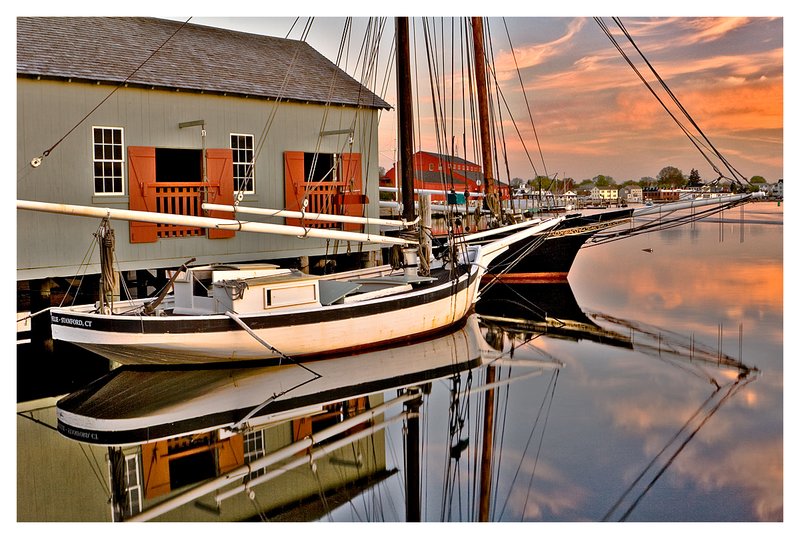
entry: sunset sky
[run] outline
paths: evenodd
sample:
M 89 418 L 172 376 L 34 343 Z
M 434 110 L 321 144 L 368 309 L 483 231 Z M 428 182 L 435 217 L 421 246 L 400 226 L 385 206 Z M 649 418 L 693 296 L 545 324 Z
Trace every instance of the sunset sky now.
M 618 182 L 656 176 L 664 166 L 675 166 L 688 175 L 694 167 L 706 182 L 719 176 L 645 86 L 592 17 L 531 17 L 516 15 L 487 17 L 497 81 L 510 110 L 502 108 L 508 165 L 501 161 L 496 176 L 529 179 L 541 174 L 582 180 L 601 174 L 611 176 Z M 784 121 L 784 21 L 778 10 L 776 17 L 619 17 L 637 45 L 713 145 L 742 176 L 749 178 L 758 174 L 771 183 L 783 177 Z M 412 18 L 418 44 L 426 31 L 436 39 L 440 89 L 448 106 L 461 96 L 461 21 L 460 17 Z M 224 18 L 199 16 L 190 22 L 251 32 L 300 39 L 309 17 L 293 18 L 256 17 Z M 426 54 L 421 44 L 417 51 L 418 85 L 420 149 L 439 152 L 434 132 Z M 305 41 L 335 62 L 345 24 L 344 17 L 314 17 Z M 379 51 L 377 83 L 368 85 L 394 107 L 396 103 L 394 79 L 383 82 L 393 31 L 393 18 L 386 19 Z M 360 81 L 363 64 L 358 60 L 368 16 L 354 18 L 348 50 L 339 65 Z M 394 160 L 396 117 L 393 110 L 382 115 L 379 139 L 380 165 L 390 169 Z M 637 67 L 665 102 L 669 99 L 610 16 L 602 19 Z M 472 130 L 463 127 L 461 105 L 456 104 L 452 130 L 448 124 L 445 138 L 456 137 L 456 154 L 474 161 L 474 146 L 468 134 L 465 156 L 463 134 Z M 693 135 L 699 134 L 671 101 L 670 110 Z M 732 173 L 715 157 L 711 162 L 728 177 Z M 457 37 L 451 42 L 451 27 Z M 457 50 L 452 60 L 450 48 Z

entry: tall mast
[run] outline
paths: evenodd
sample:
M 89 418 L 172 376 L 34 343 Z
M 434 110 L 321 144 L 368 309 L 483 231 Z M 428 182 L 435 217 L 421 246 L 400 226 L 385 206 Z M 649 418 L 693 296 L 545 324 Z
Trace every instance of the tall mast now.
M 498 200 L 494 183 L 491 143 L 489 125 L 488 90 L 486 74 L 486 59 L 483 42 L 483 30 L 482 17 L 473 17 L 472 22 L 476 80 L 476 87 L 479 112 L 479 124 L 482 160 L 484 175 L 484 189 L 487 206 L 497 221 L 501 219 Z M 481 456 L 481 460 L 478 521 L 485 522 L 489 520 L 491 493 L 493 435 L 494 415 L 494 389 L 489 388 L 485 394 Z M 495 379 L 495 369 L 494 365 L 489 365 L 486 370 L 487 384 L 491 386 Z
M 408 28 L 408 19 L 404 17 L 397 17 L 396 22 L 396 42 L 397 46 L 396 59 L 398 102 L 399 167 L 401 180 L 400 184 L 403 208 L 403 217 L 408 223 L 415 220 L 414 198 L 413 130 L 413 111 Z
M 396 77 L 397 81 L 399 158 L 398 163 L 401 181 L 400 185 L 402 198 L 404 220 L 409 223 L 415 221 L 414 192 L 413 132 L 413 111 L 409 43 L 408 18 L 398 16 L 395 20 L 396 38 Z M 420 428 L 418 414 L 420 399 L 406 407 L 410 414 L 406 423 L 406 460 L 405 464 L 406 484 L 406 521 L 411 522 L 421 521 L 420 500 L 420 459 Z M 416 249 L 404 249 L 404 256 L 407 266 L 416 256 Z
M 486 73 L 486 56 L 484 51 L 482 18 L 473 16 L 472 21 L 473 46 L 474 50 L 477 98 L 479 110 L 479 127 L 484 178 L 484 190 L 488 207 L 496 219 L 500 219 L 499 202 L 494 181 L 490 132 L 489 125 L 488 89 Z
M 485 392 L 482 439 L 480 458 L 481 463 L 480 474 L 478 522 L 489 522 L 492 484 L 494 417 L 495 391 L 492 387 L 496 378 L 495 366 L 489 364 L 486 369 L 486 385 L 490 387 Z

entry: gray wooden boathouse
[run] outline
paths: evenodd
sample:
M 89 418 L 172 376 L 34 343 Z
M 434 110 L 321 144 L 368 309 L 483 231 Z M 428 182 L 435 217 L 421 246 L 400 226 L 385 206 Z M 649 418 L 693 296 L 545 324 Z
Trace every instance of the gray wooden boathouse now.
M 21 17 L 17 19 L 17 199 L 203 216 L 202 202 L 232 204 L 237 198 L 243 206 L 296 209 L 306 200 L 310 211 L 379 217 L 377 116 L 388 104 L 304 42 L 151 18 L 109 17 Z M 125 278 L 141 292 L 152 293 L 147 281 L 165 268 L 175 268 L 194 256 L 199 264 L 296 259 L 312 263 L 339 258 L 340 265 L 379 258 L 380 246 L 338 243 L 326 240 L 113 221 L 117 262 Z M 89 245 L 99 224 L 98 219 L 17 211 L 17 291 L 24 289 L 40 300 L 81 272 L 81 265 L 90 261 L 89 274 L 100 273 L 97 251 L 87 260 Z M 355 230 L 378 232 L 372 225 L 327 225 Z

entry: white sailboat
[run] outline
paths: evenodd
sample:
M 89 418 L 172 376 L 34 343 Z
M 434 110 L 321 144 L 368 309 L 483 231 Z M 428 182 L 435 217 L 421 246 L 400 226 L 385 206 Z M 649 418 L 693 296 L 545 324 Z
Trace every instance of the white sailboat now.
M 405 246 L 402 269 L 350 273 L 319 277 L 272 265 L 183 267 L 172 274 L 171 282 L 175 293 L 152 298 L 83 305 L 50 309 L 50 319 L 53 339 L 70 342 L 121 364 L 194 364 L 293 358 L 343 353 L 401 342 L 442 331 L 464 320 L 478 299 L 481 278 L 494 259 L 513 245 L 556 225 L 558 220 L 534 223 L 483 246 L 454 242 L 440 259 L 422 260 L 427 270 L 419 274 L 416 244 L 421 230 L 411 226 L 405 231 L 407 236 L 397 238 L 299 227 L 104 208 L 18 201 L 18 209 L 133 221 L 145 221 L 247 231 L 370 241 Z M 401 149 L 411 155 L 413 117 L 407 52 L 398 51 L 398 85 L 407 97 L 400 99 Z M 405 201 L 404 223 L 415 223 L 413 198 Z M 413 187 L 413 176 L 403 177 L 404 199 Z

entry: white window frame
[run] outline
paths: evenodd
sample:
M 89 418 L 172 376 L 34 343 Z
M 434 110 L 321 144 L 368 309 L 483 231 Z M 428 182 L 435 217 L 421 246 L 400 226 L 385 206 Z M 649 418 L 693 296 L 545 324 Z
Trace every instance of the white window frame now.
M 126 488 L 127 498 L 127 503 L 126 510 L 131 513 L 125 516 L 131 516 L 142 511 L 142 485 L 140 469 L 140 453 L 125 455 Z M 135 485 L 131 480 L 133 475 L 135 478 Z
M 230 146 L 233 156 L 233 169 L 234 191 L 235 195 L 239 193 L 238 187 L 241 185 L 240 180 L 243 178 L 251 183 L 251 190 L 243 190 L 241 194 L 255 194 L 255 188 L 254 143 L 255 145 L 254 135 L 241 133 L 230 133 Z M 238 140 L 238 136 L 247 138 L 251 141 L 251 145 L 250 149 L 244 148 L 234 147 L 234 140 Z M 237 166 L 243 166 L 251 165 L 249 169 L 249 176 L 243 176 L 237 175 Z M 250 152 L 250 161 L 241 161 L 237 159 L 239 151 Z
M 125 153 L 124 128 L 112 126 L 92 126 L 91 135 L 92 167 L 92 188 L 95 196 L 118 196 L 126 194 L 125 183 Z M 115 164 L 119 164 L 120 174 L 119 172 L 120 191 L 97 191 L 97 187 L 96 182 L 98 177 L 95 169 L 98 164 L 104 169 L 108 164 L 113 168 Z M 118 131 L 120 134 L 120 141 L 118 145 L 112 141 L 109 145 L 104 142 L 96 143 L 95 136 L 98 130 L 107 131 L 105 130 Z M 107 158 L 104 150 L 103 157 L 99 158 L 96 155 L 97 144 L 101 144 L 104 148 L 108 146 L 113 147 L 119 146 L 119 158 L 113 157 L 113 148 L 111 157 Z M 100 176 L 103 180 L 104 185 L 107 178 L 113 182 L 116 177 L 112 171 L 112 175 L 106 176 L 104 173 Z
M 264 430 L 254 430 L 245 433 L 243 441 L 244 449 L 244 463 L 252 462 L 262 457 L 266 454 L 266 442 Z M 249 480 L 262 475 L 266 472 L 263 467 L 250 473 Z

